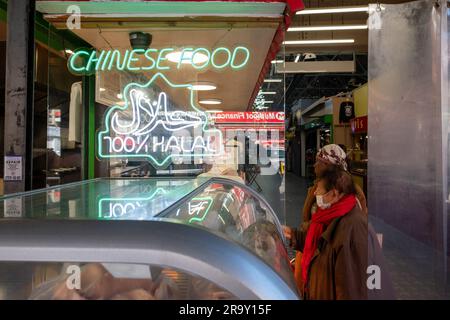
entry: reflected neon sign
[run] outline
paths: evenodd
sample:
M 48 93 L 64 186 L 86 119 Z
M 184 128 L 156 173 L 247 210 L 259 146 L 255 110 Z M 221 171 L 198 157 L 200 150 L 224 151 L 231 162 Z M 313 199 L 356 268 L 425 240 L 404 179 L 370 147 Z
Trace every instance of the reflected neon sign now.
M 188 204 L 188 212 L 189 216 L 193 216 L 194 214 L 194 217 L 190 218 L 188 222 L 191 223 L 195 222 L 199 222 L 200 223 L 204 221 L 210 211 L 211 208 L 213 203 L 213 198 L 211 197 L 196 197 L 198 198 L 193 198 Z
M 248 62 L 250 57 L 250 53 L 249 49 L 243 46 L 237 46 L 232 49 L 224 47 L 218 47 L 212 50 L 203 47 L 195 48 L 187 48 L 177 49 L 172 47 L 160 49 L 151 48 L 147 49 L 119 50 L 106 50 L 94 51 L 81 49 L 72 54 L 68 62 L 68 66 L 70 71 L 75 74 L 86 74 L 98 71 L 110 71 L 114 69 L 121 71 L 158 71 L 169 70 L 174 68 L 179 69 L 184 65 L 188 65 L 197 70 L 202 70 L 209 67 L 220 69 L 230 68 L 233 70 L 238 70 L 244 67 Z M 167 58 L 170 54 L 175 60 Z
M 223 154 L 222 134 L 220 130 L 209 128 L 208 115 L 197 108 L 194 102 L 194 91 L 191 84 L 173 84 L 161 73 L 156 73 L 147 84 L 131 83 L 124 88 L 123 95 L 126 104 L 122 107 L 117 105 L 110 108 L 105 116 L 105 129 L 99 132 L 97 144 L 99 158 L 135 158 L 146 159 L 155 166 L 160 167 L 168 165 L 171 159 L 186 159 L 194 157 L 211 157 Z M 157 80 L 162 80 L 173 89 L 186 90 L 189 96 L 189 108 L 194 112 L 180 111 L 169 111 L 168 106 L 168 95 L 164 92 L 159 92 L 157 99 L 152 100 L 146 95 L 145 90 L 151 88 Z
M 133 197 L 119 198 L 105 197 L 98 200 L 98 218 L 103 219 L 112 219 L 129 218 L 127 215 L 135 213 L 135 210 L 142 207 L 147 203 L 153 199 L 158 195 L 162 195 L 166 194 L 166 189 L 158 187 L 146 197 Z

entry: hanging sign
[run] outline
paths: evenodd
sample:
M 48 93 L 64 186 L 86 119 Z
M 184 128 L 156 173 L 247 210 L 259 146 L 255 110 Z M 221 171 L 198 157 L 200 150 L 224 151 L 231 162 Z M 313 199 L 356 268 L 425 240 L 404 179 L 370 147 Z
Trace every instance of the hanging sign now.
M 113 106 L 106 113 L 104 119 L 105 128 L 98 133 L 97 138 L 98 158 L 103 159 L 112 158 L 121 159 L 138 159 L 147 160 L 157 168 L 166 167 L 172 162 L 169 160 L 189 161 L 193 158 L 207 158 L 223 154 L 222 132 L 211 127 L 207 114 L 196 107 L 192 85 L 188 84 L 173 84 L 161 73 L 156 73 L 147 84 L 131 83 L 124 88 L 123 95 L 125 101 L 123 106 Z M 175 90 L 179 90 L 188 95 L 188 105 L 183 107 L 187 111 L 175 110 L 169 107 L 170 98 L 166 92 L 159 92 L 155 84 L 156 80 L 163 81 L 165 86 L 169 86 Z M 153 92 L 153 97 L 150 97 L 149 91 Z
M 353 119 L 350 120 L 351 127 L 352 133 L 367 133 L 368 127 L 368 120 L 367 116 L 363 116 L 361 117 L 357 117 Z

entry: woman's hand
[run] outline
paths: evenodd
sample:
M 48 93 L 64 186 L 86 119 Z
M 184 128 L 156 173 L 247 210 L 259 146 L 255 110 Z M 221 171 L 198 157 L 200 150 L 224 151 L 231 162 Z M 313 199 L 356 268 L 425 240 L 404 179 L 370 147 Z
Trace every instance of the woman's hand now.
M 290 242 L 291 242 L 292 236 L 292 229 L 289 227 L 284 225 L 282 226 L 283 228 L 283 232 L 286 239 Z

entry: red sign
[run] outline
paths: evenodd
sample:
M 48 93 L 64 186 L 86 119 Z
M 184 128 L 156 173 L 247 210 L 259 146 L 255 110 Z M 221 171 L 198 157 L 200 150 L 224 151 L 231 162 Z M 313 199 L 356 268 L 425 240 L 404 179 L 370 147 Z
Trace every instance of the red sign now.
M 219 113 L 215 113 L 212 118 L 213 118 L 214 122 L 220 124 L 224 123 L 228 124 L 233 123 L 255 123 L 262 124 L 266 123 L 271 124 L 284 124 L 285 118 L 284 112 L 221 112 Z
M 368 120 L 367 116 L 362 116 L 364 117 L 357 117 L 353 119 L 350 120 L 351 128 L 353 133 L 367 133 L 368 129 Z

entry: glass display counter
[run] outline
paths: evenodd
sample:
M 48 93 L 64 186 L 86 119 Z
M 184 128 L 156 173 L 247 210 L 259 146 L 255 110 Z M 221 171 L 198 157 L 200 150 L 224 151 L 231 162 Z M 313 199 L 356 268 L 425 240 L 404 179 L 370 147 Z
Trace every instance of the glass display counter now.
M 198 178 L 98 179 L 25 193 L 6 196 L 0 199 L 0 256 L 0 298 L 5 299 L 299 299 L 285 244 L 281 226 L 275 214 L 266 201 L 250 188 L 232 179 Z

